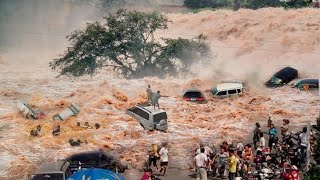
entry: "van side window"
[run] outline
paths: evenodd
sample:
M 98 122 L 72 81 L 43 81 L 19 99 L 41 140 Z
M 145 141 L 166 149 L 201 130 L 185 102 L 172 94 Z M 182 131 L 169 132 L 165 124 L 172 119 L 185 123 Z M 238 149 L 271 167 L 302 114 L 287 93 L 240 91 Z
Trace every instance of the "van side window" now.
M 130 109 L 128 110 L 134 113 L 137 114 L 138 108 L 134 107 Z
M 241 89 L 237 89 L 237 92 L 240 93 L 241 93 Z
M 144 111 L 140 109 L 138 109 L 136 114 L 143 118 L 147 120 L 149 120 L 149 114 Z
M 236 89 L 232 90 L 228 90 L 228 94 L 231 95 L 232 94 L 236 94 L 237 93 Z
M 149 114 L 143 111 L 142 112 L 142 117 L 147 120 L 149 120 Z
M 220 91 L 220 93 L 219 91 L 217 95 L 220 96 L 228 94 L 227 93 L 227 91 Z

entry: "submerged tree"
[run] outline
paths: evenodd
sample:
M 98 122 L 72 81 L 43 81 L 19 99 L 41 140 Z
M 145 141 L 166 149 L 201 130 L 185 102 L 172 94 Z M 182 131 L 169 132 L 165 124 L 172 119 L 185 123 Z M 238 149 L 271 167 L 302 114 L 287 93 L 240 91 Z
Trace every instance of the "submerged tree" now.
M 154 34 L 156 30 L 162 30 L 167 29 L 167 24 L 168 20 L 162 15 L 157 13 L 146 13 L 134 11 L 128 11 L 120 9 L 116 13 L 104 17 L 107 23 L 103 24 L 98 22 L 88 24 L 84 30 L 77 30 L 73 32 L 67 37 L 72 46 L 67 49 L 67 50 L 61 57 L 50 62 L 52 69 L 59 71 L 61 75 L 73 76 L 94 75 L 101 69 L 113 70 L 117 74 L 126 78 L 138 78 L 151 75 L 161 76 L 168 75 L 174 75 L 178 73 L 188 73 L 193 62 L 200 63 L 211 56 L 211 51 L 203 36 L 201 35 L 192 39 L 185 39 L 181 38 L 175 39 L 162 39 L 162 41 L 156 41 Z

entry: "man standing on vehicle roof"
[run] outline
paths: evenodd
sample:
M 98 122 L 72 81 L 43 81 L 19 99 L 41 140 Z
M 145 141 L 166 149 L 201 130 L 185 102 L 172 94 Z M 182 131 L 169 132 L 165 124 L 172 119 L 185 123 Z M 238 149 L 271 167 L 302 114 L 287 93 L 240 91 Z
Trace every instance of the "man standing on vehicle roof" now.
M 152 99 L 153 93 L 151 89 L 151 87 L 148 83 L 148 87 L 146 91 L 147 92 L 148 102 L 150 104 Z
M 158 102 L 161 96 L 160 93 L 160 91 L 157 91 L 157 93 L 154 93 L 152 97 L 151 102 L 152 106 L 154 106 L 154 109 L 157 105 L 159 109 L 160 107 L 159 106 L 159 102 Z

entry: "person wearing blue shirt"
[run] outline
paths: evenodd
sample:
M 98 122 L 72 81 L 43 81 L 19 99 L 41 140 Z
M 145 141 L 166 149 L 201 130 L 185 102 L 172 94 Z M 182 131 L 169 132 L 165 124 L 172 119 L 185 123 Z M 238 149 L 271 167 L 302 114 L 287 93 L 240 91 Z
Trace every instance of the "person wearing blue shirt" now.
M 272 148 L 274 142 L 275 144 L 275 139 L 277 134 L 277 130 L 274 126 L 274 124 L 271 124 L 270 127 L 268 135 L 269 133 L 269 143 L 268 144 L 270 148 L 271 151 Z

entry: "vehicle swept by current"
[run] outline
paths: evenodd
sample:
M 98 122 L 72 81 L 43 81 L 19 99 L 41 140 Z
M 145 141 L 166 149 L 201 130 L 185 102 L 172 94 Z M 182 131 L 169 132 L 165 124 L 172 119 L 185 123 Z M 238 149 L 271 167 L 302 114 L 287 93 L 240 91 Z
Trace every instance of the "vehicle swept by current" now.
M 197 102 L 201 102 L 205 101 L 205 99 L 201 91 L 196 89 L 192 89 L 188 90 L 184 93 L 183 98 L 183 100 L 188 101 Z
M 121 173 L 125 171 L 126 168 L 127 170 L 127 166 L 122 164 L 119 160 L 115 159 L 113 156 L 109 155 L 102 151 L 90 151 L 88 152 L 84 152 L 72 155 L 66 158 L 65 161 L 69 162 L 70 164 L 70 169 L 72 173 L 72 174 L 76 172 L 81 169 L 99 168 L 103 169 L 107 169 L 117 173 Z
M 31 180 L 66 180 L 72 173 L 71 171 L 69 162 L 65 161 L 59 161 L 57 162 L 53 162 L 41 164 L 34 174 L 31 175 Z
M 164 110 L 155 108 L 152 106 L 145 106 L 137 105 L 127 110 L 127 114 L 136 119 L 145 130 L 159 130 L 166 131 L 167 129 L 167 114 Z
M 212 89 L 212 93 L 214 96 L 223 98 L 226 97 L 242 95 L 243 90 L 243 86 L 242 82 L 225 82 L 227 83 L 222 83 L 217 85 L 216 87 Z
M 32 109 L 31 105 L 30 105 L 25 101 L 21 99 L 22 100 L 17 101 L 17 107 L 19 108 L 20 112 L 22 112 L 24 116 L 25 117 L 29 119 L 30 118 L 35 119 L 44 118 L 44 116 L 45 116 L 43 112 L 39 110 L 36 110 Z
M 298 77 L 298 71 L 296 69 L 289 67 L 285 67 L 273 75 L 265 84 L 267 87 L 272 88 L 279 87 L 289 83 L 289 82 Z
M 76 116 L 80 111 L 80 108 L 78 104 L 76 103 L 72 103 L 70 106 L 61 112 L 57 114 L 52 117 L 53 120 L 65 120 L 70 117 L 72 116 Z
M 304 89 L 318 89 L 319 87 L 319 79 L 302 79 L 300 80 L 299 80 L 291 86 L 293 87 L 291 88 Z

